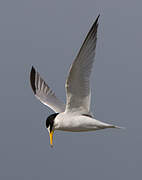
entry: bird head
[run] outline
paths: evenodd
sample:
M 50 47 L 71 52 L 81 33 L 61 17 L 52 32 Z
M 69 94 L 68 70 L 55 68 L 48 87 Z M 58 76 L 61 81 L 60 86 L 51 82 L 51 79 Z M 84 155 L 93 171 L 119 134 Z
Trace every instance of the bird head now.
M 46 120 L 46 128 L 48 129 L 50 140 L 50 144 L 52 148 L 53 146 L 53 141 L 54 127 L 54 123 L 55 117 L 59 114 L 57 113 L 50 115 Z

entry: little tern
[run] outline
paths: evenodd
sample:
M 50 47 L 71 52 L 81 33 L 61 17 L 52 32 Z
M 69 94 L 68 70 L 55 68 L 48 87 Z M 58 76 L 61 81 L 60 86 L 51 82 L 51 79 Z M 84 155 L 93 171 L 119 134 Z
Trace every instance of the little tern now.
M 44 104 L 52 109 L 55 113 L 49 116 L 46 121 L 46 126 L 49 132 L 50 140 L 50 145 L 53 146 L 53 134 L 55 130 L 75 132 L 95 131 L 97 130 L 109 128 L 120 128 L 120 127 L 110 124 L 105 123 L 95 119 L 93 115 L 90 110 L 91 93 L 90 86 L 90 76 L 94 60 L 96 45 L 97 40 L 97 36 L 98 22 L 99 16 L 98 16 L 91 28 L 84 41 L 81 47 L 77 56 L 73 62 L 70 68 L 68 76 L 65 84 L 66 94 L 66 105 L 56 97 L 55 93 L 51 89 L 36 70 L 32 67 L 30 75 L 30 81 L 32 89 L 36 97 Z

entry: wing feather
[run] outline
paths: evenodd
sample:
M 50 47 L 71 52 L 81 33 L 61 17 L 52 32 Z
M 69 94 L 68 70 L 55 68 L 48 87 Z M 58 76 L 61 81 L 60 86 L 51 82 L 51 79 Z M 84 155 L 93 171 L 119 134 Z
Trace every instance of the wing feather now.
M 30 81 L 32 89 L 34 93 L 37 98 L 38 99 L 44 104 L 49 107 L 56 112 L 63 112 L 65 109 L 65 105 L 57 98 L 55 94 L 45 82 L 40 76 L 38 72 L 36 71 L 34 67 L 32 67 L 30 75 Z
M 67 98 L 66 107 L 66 111 L 79 111 L 85 114 L 90 114 L 90 100 L 91 96 L 90 85 L 90 76 L 94 60 L 96 44 L 97 40 L 97 33 L 98 23 L 99 15 L 91 28 L 84 42 L 83 43 L 81 48 L 76 58 L 70 68 L 69 74 L 67 78 L 65 88 L 66 86 L 66 100 Z

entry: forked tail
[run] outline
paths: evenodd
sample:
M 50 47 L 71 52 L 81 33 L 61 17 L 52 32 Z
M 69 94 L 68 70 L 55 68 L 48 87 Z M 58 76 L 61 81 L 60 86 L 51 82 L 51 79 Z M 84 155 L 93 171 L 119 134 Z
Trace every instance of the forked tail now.
M 114 128 L 121 129 L 127 129 L 124 127 L 117 126 L 113 125 L 110 125 L 110 128 Z

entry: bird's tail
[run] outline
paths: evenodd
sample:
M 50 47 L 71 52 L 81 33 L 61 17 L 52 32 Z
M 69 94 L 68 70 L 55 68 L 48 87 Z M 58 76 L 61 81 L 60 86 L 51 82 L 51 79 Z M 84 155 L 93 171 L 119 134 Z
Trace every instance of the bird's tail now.
M 113 125 L 110 125 L 110 128 L 114 128 L 121 129 L 127 129 L 124 127 L 117 126 Z

